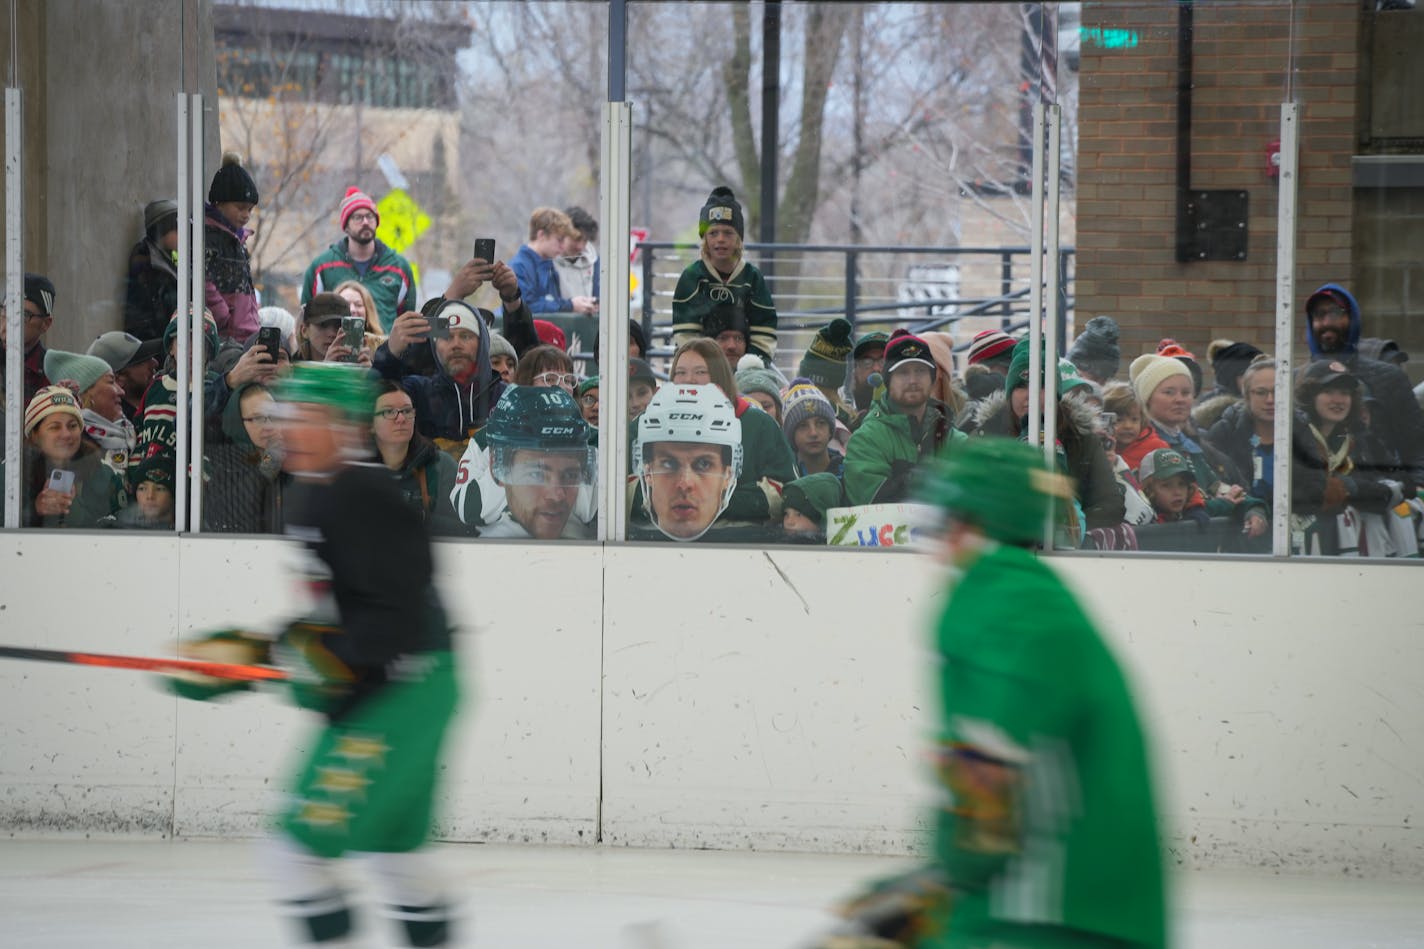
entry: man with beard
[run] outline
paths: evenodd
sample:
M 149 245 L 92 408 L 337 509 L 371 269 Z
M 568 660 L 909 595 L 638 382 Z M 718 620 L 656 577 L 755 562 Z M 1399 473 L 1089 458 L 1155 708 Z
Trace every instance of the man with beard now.
M 946 441 L 962 440 L 966 437 L 953 426 L 948 408 L 930 395 L 937 369 L 928 345 L 922 339 L 899 328 L 890 337 L 884 354 L 885 395 L 875 400 L 863 422 L 852 435 L 847 448 L 844 467 L 844 485 L 852 505 L 904 501 L 909 495 L 911 473 L 919 463 L 935 455 Z
M 461 300 L 443 299 L 426 306 L 426 313 L 412 311 L 402 314 L 393 325 L 390 337 L 377 350 L 371 366 L 384 377 L 399 383 L 415 405 L 418 431 L 458 461 L 473 435 L 483 427 L 490 412 L 507 385 L 490 363 L 490 331 L 480 312 Z M 435 364 L 433 374 L 424 374 L 416 369 L 422 356 Z
M 589 534 L 587 521 L 572 516 L 582 491 L 588 496 L 595 481 L 595 448 L 589 444 L 589 427 L 572 397 L 559 386 L 510 386 L 497 403 L 480 438 L 486 443 L 490 473 L 505 497 L 506 509 L 480 529 L 480 537 L 548 540 L 586 538 Z
M 398 315 L 413 308 L 416 284 L 411 266 L 406 259 L 376 238 L 379 216 L 372 198 L 357 188 L 348 188 L 339 208 L 340 225 L 346 236 L 334 243 L 311 263 L 303 276 L 300 299 L 304 306 L 318 292 L 334 292 L 337 286 L 350 279 L 359 282 L 370 292 L 376 304 L 382 331 L 389 335 Z
M 863 417 L 869 410 L 874 398 L 874 387 L 871 377 L 881 374 L 884 368 L 885 349 L 889 338 L 886 333 L 877 331 L 862 335 L 856 342 L 852 354 L 852 379 L 846 395 L 858 418 Z
M 1362 326 L 1362 316 L 1357 300 L 1342 286 L 1328 282 L 1311 294 L 1306 303 L 1306 337 L 1312 361 L 1340 362 L 1362 382 L 1379 407 L 1370 413 L 1369 428 L 1398 459 L 1406 477 L 1405 496 L 1412 497 L 1417 488 L 1424 485 L 1424 414 L 1414 396 L 1409 378 L 1398 366 L 1362 355 L 1358 348 Z

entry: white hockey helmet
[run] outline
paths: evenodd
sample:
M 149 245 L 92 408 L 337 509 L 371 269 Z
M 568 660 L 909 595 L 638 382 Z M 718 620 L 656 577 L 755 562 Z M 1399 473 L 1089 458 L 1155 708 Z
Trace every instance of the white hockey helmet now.
M 637 420 L 638 430 L 633 452 L 636 473 L 641 484 L 645 506 L 651 520 L 665 534 L 675 540 L 695 540 L 697 537 L 680 537 L 672 535 L 660 524 L 651 504 L 652 475 L 647 465 L 652 445 L 659 442 L 674 442 L 715 445 L 725 449 L 723 455 L 728 464 L 730 474 L 723 488 L 717 513 L 696 536 L 700 537 L 727 507 L 742 471 L 743 455 L 741 424 L 730 401 L 720 388 L 713 384 L 693 385 L 670 383 L 660 387 Z

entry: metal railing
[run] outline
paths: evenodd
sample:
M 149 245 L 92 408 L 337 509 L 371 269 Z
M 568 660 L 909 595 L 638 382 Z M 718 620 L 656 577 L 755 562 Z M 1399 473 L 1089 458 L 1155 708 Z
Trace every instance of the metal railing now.
M 1029 246 L 963 247 L 747 243 L 745 247 L 749 260 L 761 269 L 778 309 L 779 334 L 786 338 L 813 332 L 834 317 L 845 316 L 859 332 L 904 325 L 918 331 L 950 329 L 965 319 L 979 318 L 1008 332 L 1028 325 L 1030 252 Z M 641 303 L 637 313 L 650 345 L 670 339 L 673 292 L 682 270 L 699 256 L 698 244 L 652 241 L 638 244 Z M 1074 248 L 1061 248 L 1053 310 L 1061 339 L 1066 338 L 1067 315 L 1073 310 Z

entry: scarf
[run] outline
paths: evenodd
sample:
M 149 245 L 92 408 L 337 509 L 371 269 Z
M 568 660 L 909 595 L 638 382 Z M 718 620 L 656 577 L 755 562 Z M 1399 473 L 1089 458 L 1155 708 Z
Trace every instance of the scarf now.
M 1352 448 L 1352 437 L 1348 434 L 1343 438 L 1339 447 L 1334 452 L 1330 449 L 1326 438 L 1312 422 L 1309 429 L 1318 446 L 1325 461 L 1327 473 L 1331 475 L 1342 476 L 1350 474 L 1353 470 L 1353 462 L 1349 456 Z
M 117 420 L 104 419 L 93 410 L 87 408 L 82 411 L 85 435 L 101 449 L 103 463 L 122 477 L 126 477 L 128 465 L 137 441 L 136 429 L 128 419 L 122 416 Z

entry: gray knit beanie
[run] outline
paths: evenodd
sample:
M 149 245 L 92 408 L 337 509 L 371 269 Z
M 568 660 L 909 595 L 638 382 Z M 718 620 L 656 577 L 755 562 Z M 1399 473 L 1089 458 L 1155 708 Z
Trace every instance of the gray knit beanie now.
M 1082 372 L 1105 379 L 1115 376 L 1120 366 L 1121 355 L 1119 347 L 1120 329 L 1115 320 L 1108 316 L 1100 315 L 1089 320 L 1082 334 L 1078 336 L 1066 354 L 1068 359 Z

